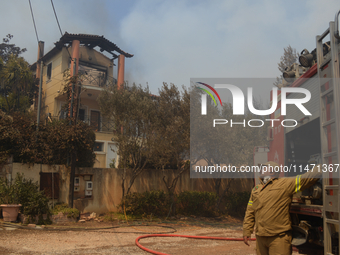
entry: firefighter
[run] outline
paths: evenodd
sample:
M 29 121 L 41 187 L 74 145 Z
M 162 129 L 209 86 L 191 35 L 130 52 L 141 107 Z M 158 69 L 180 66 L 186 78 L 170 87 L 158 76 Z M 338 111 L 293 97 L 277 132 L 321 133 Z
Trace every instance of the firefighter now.
M 279 172 L 275 171 L 280 167 L 277 163 L 270 161 L 262 165 L 262 174 L 260 178 L 260 183 L 253 188 L 247 208 L 243 224 L 243 239 L 245 244 L 249 246 L 249 240 L 255 225 L 256 245 L 256 250 L 258 255 L 269 255 L 278 254 L 287 255 L 292 254 L 292 249 L 291 245 L 292 237 L 292 230 L 289 210 L 293 194 L 306 188 L 314 184 L 321 177 L 322 173 L 320 166 L 316 166 L 311 170 L 302 175 L 294 177 L 282 178 L 278 178 Z

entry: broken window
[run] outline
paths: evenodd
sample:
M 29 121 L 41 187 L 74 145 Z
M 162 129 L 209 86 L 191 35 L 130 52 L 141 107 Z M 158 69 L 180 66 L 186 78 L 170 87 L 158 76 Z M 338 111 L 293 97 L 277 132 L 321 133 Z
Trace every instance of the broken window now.
M 104 143 L 102 142 L 95 142 L 94 147 L 94 151 L 99 152 L 103 152 L 104 150 Z
M 47 65 L 47 81 L 51 80 L 52 74 L 52 63 L 51 63 Z
M 79 73 L 81 76 L 81 81 L 82 85 L 87 85 L 99 87 L 104 87 L 106 84 L 106 68 L 104 67 L 97 66 L 91 65 L 87 63 L 82 62 L 79 66 Z

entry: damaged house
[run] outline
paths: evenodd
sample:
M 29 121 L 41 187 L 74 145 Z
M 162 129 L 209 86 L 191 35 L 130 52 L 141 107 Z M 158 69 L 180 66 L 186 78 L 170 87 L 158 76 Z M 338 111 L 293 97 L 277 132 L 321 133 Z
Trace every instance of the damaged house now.
M 107 168 L 111 166 L 117 166 L 112 162 L 117 162 L 116 146 L 111 140 L 113 128 L 112 123 L 103 116 L 100 111 L 97 99 L 101 91 L 107 87 L 116 85 L 121 86 L 124 82 L 124 70 L 125 58 L 130 58 L 134 56 L 123 51 L 115 44 L 102 36 L 85 34 L 70 34 L 66 32 L 48 53 L 44 54 L 44 42 L 39 42 L 38 51 L 38 60 L 31 67 L 36 73 L 36 77 L 40 77 L 42 70 L 42 83 L 41 114 L 53 119 L 62 119 L 68 116 L 72 117 L 76 116 L 78 121 L 82 121 L 88 124 L 95 131 L 96 137 L 96 142 L 94 148 L 96 155 L 96 161 L 94 167 L 103 168 Z M 70 106 L 71 111 L 65 112 L 65 104 L 69 104 L 70 101 L 63 92 L 65 84 L 64 73 L 69 70 L 70 77 L 79 75 L 79 78 L 74 86 L 73 105 Z M 38 108 L 38 99 L 36 99 L 34 105 L 36 111 Z

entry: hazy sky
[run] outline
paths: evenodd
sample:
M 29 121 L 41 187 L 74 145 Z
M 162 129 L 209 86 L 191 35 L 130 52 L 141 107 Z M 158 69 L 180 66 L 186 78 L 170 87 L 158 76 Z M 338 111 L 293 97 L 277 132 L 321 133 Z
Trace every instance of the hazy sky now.
M 135 56 L 126 60 L 126 79 L 144 85 L 148 83 L 152 92 L 156 94 L 164 81 L 173 84 L 189 86 L 191 77 L 255 77 L 259 78 L 280 76 L 277 66 L 284 47 L 290 45 L 300 52 L 305 48 L 311 50 L 315 48 L 315 36 L 324 32 L 340 7 L 339 0 L 278 1 L 266 0 L 257 1 L 246 0 L 211 1 L 185 0 L 160 1 L 154 0 L 126 1 L 110 0 L 53 0 L 63 32 L 102 35 L 119 46 L 123 50 Z M 37 42 L 30 11 L 28 0 L 1 0 L 0 19 L 1 19 L 0 36 L 4 37 L 9 33 L 14 35 L 12 42 L 29 50 L 23 55 L 29 63 L 35 63 L 37 54 Z M 52 49 L 61 36 L 54 15 L 50 0 L 31 0 L 38 32 L 39 40 L 45 41 L 45 53 Z

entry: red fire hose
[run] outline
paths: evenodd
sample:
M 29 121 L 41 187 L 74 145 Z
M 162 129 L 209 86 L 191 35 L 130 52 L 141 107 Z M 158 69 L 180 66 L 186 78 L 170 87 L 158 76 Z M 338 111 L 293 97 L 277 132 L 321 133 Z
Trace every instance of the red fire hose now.
M 137 246 L 143 250 L 153 254 L 160 255 L 169 255 L 169 254 L 158 252 L 147 248 L 141 245 L 139 242 L 140 239 L 152 237 L 182 237 L 186 238 L 203 239 L 217 240 L 232 241 L 243 241 L 243 238 L 232 238 L 220 237 L 200 236 L 181 235 L 169 234 L 151 234 L 147 235 L 143 235 L 136 238 L 135 242 Z M 248 240 L 254 241 L 257 239 L 255 238 L 251 238 Z

